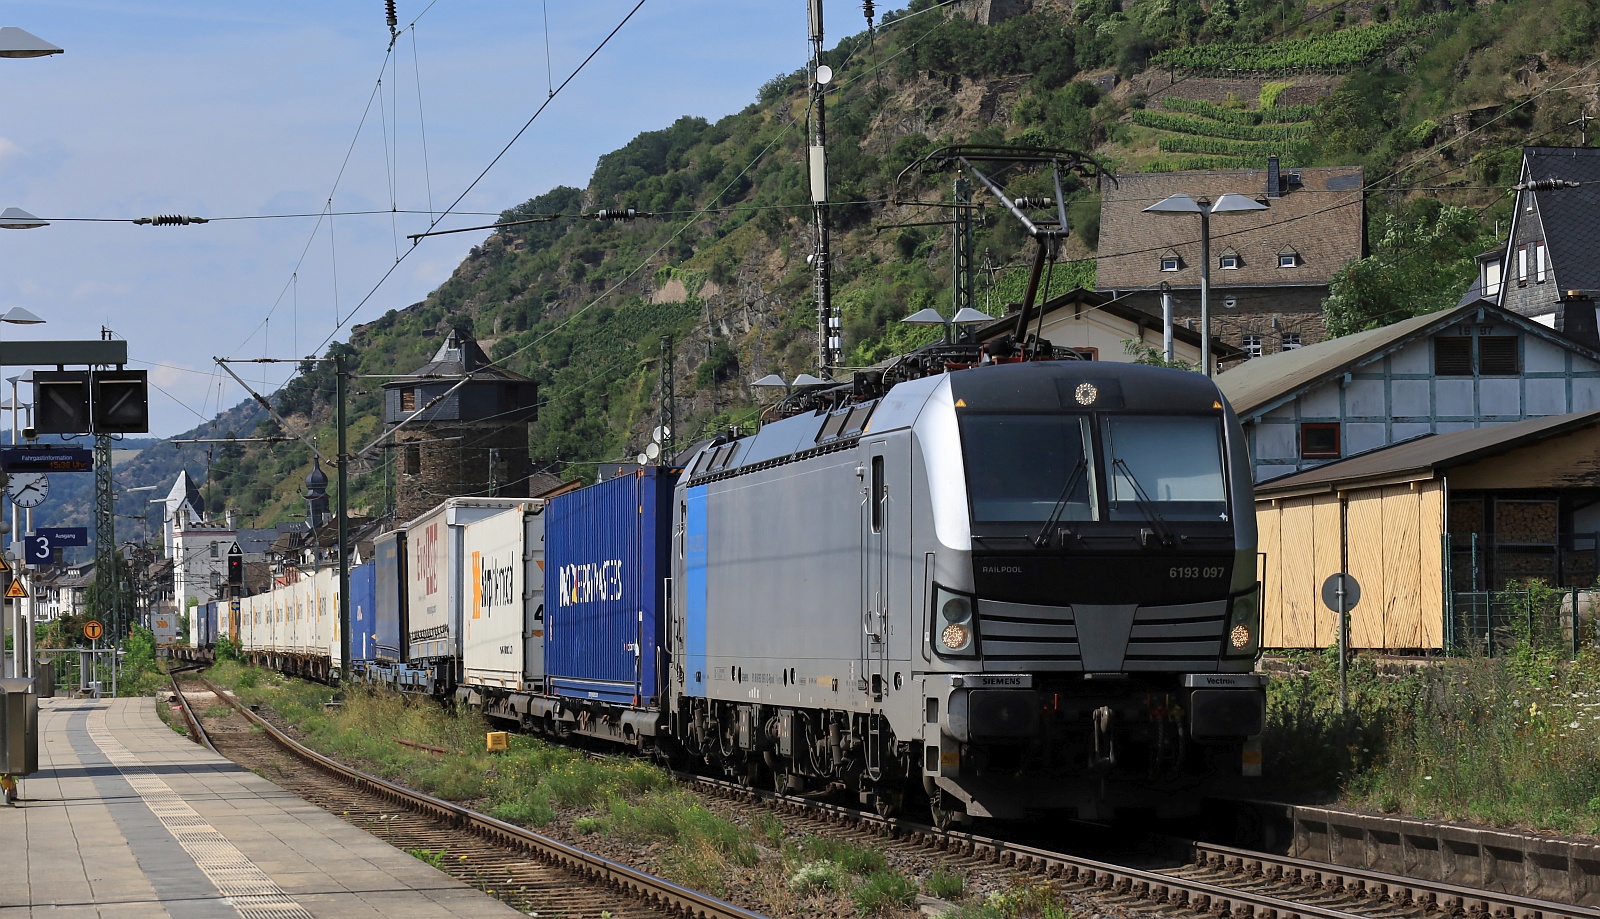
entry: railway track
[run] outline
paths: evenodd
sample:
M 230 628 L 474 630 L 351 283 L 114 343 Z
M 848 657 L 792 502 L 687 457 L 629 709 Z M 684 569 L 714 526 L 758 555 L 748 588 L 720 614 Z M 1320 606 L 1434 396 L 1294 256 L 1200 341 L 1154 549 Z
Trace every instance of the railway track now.
M 328 811 L 523 912 L 540 915 L 634 919 L 689 917 L 696 919 L 761 919 L 760 915 L 518 827 L 354 770 L 300 745 L 189 669 L 172 674 L 173 687 L 192 736 L 201 743 Z M 227 718 L 194 711 L 183 682 L 196 682 L 231 708 Z
M 701 788 L 724 799 L 772 807 L 835 828 L 880 838 L 883 846 L 922 848 L 966 860 L 969 864 L 1010 868 L 1055 883 L 1063 893 L 1095 896 L 1104 906 L 1221 915 L 1237 919 L 1325 919 L 1468 916 L 1472 919 L 1600 919 L 1600 910 L 1499 892 L 1197 842 L 1181 841 L 1188 850 L 1187 864 L 1172 868 L 1146 869 L 1108 863 L 967 832 L 952 831 L 797 796 L 782 795 L 716 779 L 692 777 Z

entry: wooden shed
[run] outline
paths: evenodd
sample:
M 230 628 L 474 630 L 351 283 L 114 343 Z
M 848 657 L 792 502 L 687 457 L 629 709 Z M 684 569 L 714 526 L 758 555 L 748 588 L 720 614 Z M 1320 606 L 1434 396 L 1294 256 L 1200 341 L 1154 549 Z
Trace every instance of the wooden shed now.
M 1351 648 L 1399 651 L 1440 650 L 1448 640 L 1448 612 L 1461 594 L 1497 590 L 1519 577 L 1541 577 L 1561 587 L 1594 584 L 1600 527 L 1600 409 L 1422 437 L 1258 485 L 1256 496 L 1263 574 L 1263 644 L 1271 648 L 1322 648 L 1337 643 L 1337 616 L 1321 602 L 1321 586 L 1329 575 L 1345 570 L 1361 585 L 1361 599 L 1351 614 Z

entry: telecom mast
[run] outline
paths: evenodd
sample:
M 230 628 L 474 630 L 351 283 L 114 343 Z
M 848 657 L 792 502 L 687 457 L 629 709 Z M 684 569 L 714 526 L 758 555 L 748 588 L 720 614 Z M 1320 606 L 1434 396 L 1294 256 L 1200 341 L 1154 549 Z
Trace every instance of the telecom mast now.
M 833 313 L 831 302 L 829 219 L 826 154 L 825 89 L 833 76 L 832 69 L 820 62 L 823 49 L 823 21 L 822 0 L 808 0 L 809 22 L 812 53 L 810 64 L 810 128 L 809 163 L 813 210 L 813 251 L 811 255 L 814 294 L 818 317 L 818 367 L 820 377 L 831 378 L 833 368 L 839 365 L 841 344 L 840 323 Z

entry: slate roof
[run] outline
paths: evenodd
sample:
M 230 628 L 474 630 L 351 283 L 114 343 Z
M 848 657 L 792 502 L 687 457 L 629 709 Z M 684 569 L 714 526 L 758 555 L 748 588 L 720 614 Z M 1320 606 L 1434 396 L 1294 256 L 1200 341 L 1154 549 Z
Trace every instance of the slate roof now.
M 1600 409 L 1582 413 L 1542 417 L 1443 434 L 1431 434 L 1258 484 L 1256 490 L 1257 499 L 1325 491 L 1341 486 L 1359 485 L 1364 481 L 1424 480 L 1433 478 L 1441 471 L 1600 423 Z
M 475 339 L 468 333 L 452 329 L 431 362 L 413 372 L 414 377 L 458 377 L 470 375 L 476 379 L 496 379 L 521 382 L 531 382 L 530 378 L 517 374 L 494 365 Z
M 1522 178 L 1523 182 L 1550 179 L 1561 179 L 1580 182 L 1580 187 L 1518 192 L 1517 213 L 1525 213 L 1524 195 L 1534 195 L 1544 231 L 1546 245 L 1554 275 L 1561 291 L 1580 290 L 1593 297 L 1600 293 L 1600 148 L 1524 147 Z
M 1216 376 L 1217 385 L 1243 420 L 1274 408 L 1289 398 L 1324 381 L 1378 359 L 1413 340 L 1427 336 L 1459 320 L 1464 314 L 1480 309 L 1497 319 L 1600 362 L 1600 354 L 1554 330 L 1486 301 L 1462 304 L 1374 329 L 1250 360 Z
M 1211 221 L 1212 287 L 1323 286 L 1344 263 L 1362 256 L 1364 212 L 1361 167 L 1284 167 L 1283 176 L 1300 175 L 1300 185 L 1291 185 L 1281 197 L 1266 199 L 1267 170 L 1206 171 L 1120 175 L 1116 181 L 1101 179 L 1102 207 L 1096 287 L 1102 291 L 1153 287 L 1165 280 L 1180 290 L 1199 288 L 1199 217 L 1142 212 L 1144 208 L 1178 192 L 1213 199 L 1228 192 L 1269 201 L 1269 210 L 1215 215 Z M 1241 268 L 1221 271 L 1214 261 L 1228 249 L 1240 255 Z M 1300 267 L 1278 269 L 1278 255 L 1288 246 L 1299 256 Z M 1180 256 L 1182 268 L 1175 272 L 1160 271 L 1160 258 L 1169 252 Z

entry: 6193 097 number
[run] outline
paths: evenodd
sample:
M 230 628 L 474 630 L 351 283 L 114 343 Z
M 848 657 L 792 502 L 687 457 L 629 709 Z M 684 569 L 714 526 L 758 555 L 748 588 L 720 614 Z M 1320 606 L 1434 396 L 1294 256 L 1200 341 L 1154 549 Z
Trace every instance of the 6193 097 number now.
M 1221 566 L 1205 567 L 1192 567 L 1176 566 L 1169 569 L 1169 578 L 1176 579 L 1214 579 L 1223 577 L 1226 572 L 1226 568 Z

